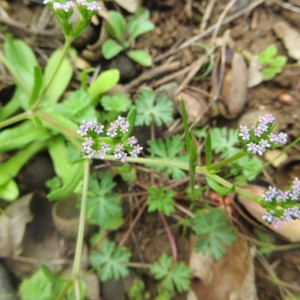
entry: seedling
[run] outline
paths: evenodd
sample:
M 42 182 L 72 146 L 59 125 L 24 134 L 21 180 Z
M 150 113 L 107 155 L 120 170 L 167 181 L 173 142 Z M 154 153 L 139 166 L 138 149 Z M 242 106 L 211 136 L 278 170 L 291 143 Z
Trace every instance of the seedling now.
M 287 57 L 277 55 L 278 51 L 277 46 L 273 44 L 269 46 L 266 49 L 259 53 L 257 59 L 258 63 L 262 66 L 262 70 L 261 71 L 263 78 L 263 80 L 267 81 L 272 79 L 278 74 L 282 72 L 282 70 L 286 64 L 287 60 Z
M 120 53 L 124 51 L 131 59 L 140 64 L 144 66 L 152 66 L 152 60 L 150 56 L 146 51 L 139 49 L 133 49 L 135 41 L 139 36 L 154 29 L 154 25 L 149 19 L 149 10 L 138 10 L 134 15 L 130 17 L 126 20 L 120 12 L 114 11 L 108 11 L 108 19 L 106 23 L 106 28 L 108 33 L 111 38 L 106 40 L 102 47 L 103 56 L 107 59 L 111 59 Z

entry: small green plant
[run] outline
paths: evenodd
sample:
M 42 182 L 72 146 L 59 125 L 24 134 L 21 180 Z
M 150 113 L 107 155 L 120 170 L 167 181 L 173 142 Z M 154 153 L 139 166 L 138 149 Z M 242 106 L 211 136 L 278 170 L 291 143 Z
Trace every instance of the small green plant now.
M 228 219 L 225 215 L 223 211 L 219 209 L 210 209 L 206 210 L 202 210 L 196 213 L 195 217 L 192 221 L 192 225 L 193 231 L 202 238 L 196 243 L 196 251 L 201 252 L 213 257 L 218 260 L 223 256 L 226 251 L 225 245 L 231 246 L 237 237 L 229 223 Z
M 240 152 L 238 136 L 238 130 L 223 128 L 213 128 L 209 131 L 211 138 L 211 146 L 214 153 L 219 155 L 221 159 L 233 156 Z M 251 157 L 245 156 L 228 164 L 225 166 L 231 170 L 228 172 L 228 176 L 234 177 L 235 182 L 241 184 L 245 182 L 254 180 L 261 172 L 263 165 L 262 160 L 256 157 Z M 205 137 L 207 134 L 206 130 L 196 130 L 194 135 L 201 137 Z
M 150 56 L 146 51 L 139 49 L 132 49 L 134 45 L 135 40 L 141 35 L 154 29 L 154 25 L 149 19 L 149 10 L 139 10 L 132 16 L 128 18 L 128 20 L 125 19 L 122 14 L 116 11 L 108 11 L 108 19 L 106 23 L 106 28 L 108 33 L 111 38 L 106 40 L 102 47 L 102 51 L 103 55 L 106 59 L 110 59 L 116 56 L 121 52 L 125 51 L 128 56 L 129 57 L 136 62 L 144 66 L 152 66 L 152 60 Z
M 157 262 L 153 264 L 150 270 L 153 275 L 155 279 L 160 280 L 159 293 L 158 299 L 169 299 L 174 296 L 176 292 L 183 292 L 189 290 L 191 271 L 183 262 L 175 263 L 172 259 L 172 257 L 167 256 L 164 252 Z M 170 298 L 164 298 L 166 294 Z
M 90 256 L 90 260 L 92 265 L 97 271 L 100 277 L 103 281 L 114 278 L 117 279 L 126 277 L 130 273 L 126 265 L 129 261 L 131 254 L 126 248 L 122 247 L 118 247 L 112 242 L 108 240 L 104 240 L 103 244 L 99 246 L 98 251 L 92 251 Z
M 273 44 L 269 46 L 264 50 L 258 54 L 257 61 L 262 67 L 261 74 L 262 72 L 263 80 L 267 81 L 273 79 L 277 74 L 281 73 L 283 69 L 287 62 L 287 57 L 283 56 L 277 55 L 278 51 L 277 46 Z
M 140 279 L 135 279 L 131 287 L 129 288 L 128 293 L 127 293 L 130 300 L 142 300 L 151 299 L 149 293 L 144 291 L 145 289 L 145 283 Z
M 189 129 L 185 108 L 182 101 L 181 108 L 185 142 L 178 136 L 166 139 L 155 139 L 155 126 L 161 126 L 173 120 L 173 102 L 165 97 L 157 97 L 153 91 L 142 91 L 134 105 L 125 95 L 103 95 L 117 83 L 120 74 L 115 70 L 104 71 L 89 85 L 87 77 L 91 70 L 83 70 L 81 86 L 77 90 L 67 93 L 67 88 L 73 74 L 72 61 L 77 55 L 71 48 L 72 42 L 85 30 L 100 7 L 97 1 L 45 1 L 60 23 L 65 37 L 65 46 L 52 54 L 44 70 L 40 67 L 32 50 L 22 41 L 7 35 L 4 44 L 4 50 L 0 52 L 0 60 L 11 73 L 16 83 L 14 97 L 0 110 L 0 128 L 5 128 L 0 134 L 0 152 L 8 152 L 8 159 L 0 165 L 0 197 L 9 201 L 16 199 L 18 188 L 14 178 L 31 157 L 45 148 L 51 157 L 56 175 L 48 184 L 51 190 L 48 196 L 49 200 L 57 200 L 76 192 L 80 197 L 80 217 L 71 279 L 66 279 L 53 273 L 45 266 L 21 283 L 19 291 L 22 299 L 35 299 L 37 294 L 40 299 L 72 299 L 81 300 L 86 298 L 86 288 L 82 281 L 83 274 L 79 272 L 84 239 L 85 220 L 98 227 L 98 232 L 91 237 L 90 264 L 101 280 L 120 279 L 129 275 L 131 252 L 124 245 L 135 225 L 145 211 L 156 213 L 162 222 L 169 241 L 172 257 L 163 253 L 153 265 L 146 265 L 155 279 L 159 281 L 156 299 L 163 300 L 171 299 L 175 294 L 188 291 L 192 271 L 182 262 L 178 262 L 176 243 L 166 217 L 178 211 L 184 214 L 182 224 L 200 236 L 195 249 L 219 260 L 236 239 L 235 230 L 224 212 L 219 209 L 213 209 L 209 202 L 197 201 L 203 189 L 211 189 L 222 195 L 234 192 L 254 201 L 266 209 L 263 220 L 276 226 L 280 223 L 300 218 L 299 206 L 300 188 L 300 179 L 296 177 L 287 189 L 283 190 L 271 186 L 261 196 L 253 195 L 238 186 L 237 181 L 231 179 L 241 173 L 248 180 L 256 177 L 249 170 L 259 164 L 253 163 L 255 155 L 262 156 L 267 149 L 274 149 L 285 145 L 288 139 L 285 133 L 274 134 L 275 118 L 271 115 L 260 116 L 256 124 L 250 127 L 240 126 L 239 131 L 226 131 L 219 129 L 205 134 L 205 164 L 199 166 L 197 140 Z M 118 12 L 109 12 L 108 32 L 114 40 L 107 41 L 106 46 L 112 57 L 121 51 L 127 51 L 130 57 L 149 65 L 145 56 L 134 56 L 130 49 L 137 37 L 153 28 L 148 11 L 140 11 L 126 21 Z M 138 187 L 144 189 L 125 217 L 122 207 L 122 195 L 116 188 L 113 174 L 121 174 L 133 187 L 137 172 L 129 163 L 137 163 L 153 167 L 149 172 L 152 176 L 155 170 L 176 180 L 176 188 L 166 187 L 153 176 L 149 181 L 149 186 L 137 182 Z M 136 125 L 150 126 L 151 136 L 148 152 L 140 146 L 136 137 L 131 135 Z M 113 172 L 90 172 L 91 159 L 117 161 L 118 165 Z M 118 244 L 112 241 L 113 233 L 122 227 L 126 232 Z M 139 300 L 145 286 L 137 285 L 132 297 Z M 230 179 L 222 173 L 222 168 L 229 166 L 231 170 Z M 79 12 L 78 20 L 70 20 L 75 7 Z M 146 155 L 150 153 L 149 157 L 139 157 L 142 152 Z M 203 184 L 202 188 L 196 189 L 195 184 Z M 178 196 L 185 197 L 185 201 L 178 201 Z M 186 189 L 188 196 L 181 196 Z M 183 184 L 180 195 L 177 190 Z M 214 163 L 216 153 L 219 161 Z M 181 179 L 189 173 L 189 178 Z M 272 58 L 278 53 L 273 51 Z M 128 113 L 125 118 L 121 113 Z M 97 111 L 102 106 L 102 112 Z

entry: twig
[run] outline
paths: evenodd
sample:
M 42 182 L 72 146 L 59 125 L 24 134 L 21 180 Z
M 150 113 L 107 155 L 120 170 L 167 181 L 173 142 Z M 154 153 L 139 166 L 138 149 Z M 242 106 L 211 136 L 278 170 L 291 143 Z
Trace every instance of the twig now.
M 175 241 L 169 226 L 164 215 L 161 211 L 159 211 L 159 215 L 164 225 L 169 241 L 171 246 L 173 258 L 174 262 L 177 262 L 177 249 Z
M 213 10 L 213 8 L 216 2 L 216 0 L 210 0 L 207 6 L 206 7 L 205 13 L 204 13 L 202 21 L 200 27 L 200 32 L 203 32 L 205 29 L 208 21 L 210 17 Z
M 177 49 L 173 50 L 173 49 L 168 51 L 165 53 L 155 58 L 154 61 L 157 62 L 169 56 L 190 46 L 197 41 L 201 39 L 211 33 L 215 30 L 218 24 L 214 24 L 208 28 L 203 32 L 199 34 L 194 36 L 180 45 Z M 251 4 L 247 7 L 237 12 L 231 16 L 230 16 L 225 19 L 224 20 L 221 25 L 225 25 L 229 23 L 238 18 L 244 14 L 249 12 L 266 1 L 267 0 L 257 0 Z
M 132 81 L 127 85 L 125 87 L 126 90 L 129 91 L 142 83 L 142 82 L 153 79 L 154 78 L 162 75 L 163 74 L 179 69 L 180 65 L 180 63 L 179 61 L 175 61 L 167 65 L 163 65 L 155 68 L 151 70 L 145 72 L 140 75 L 139 77 Z

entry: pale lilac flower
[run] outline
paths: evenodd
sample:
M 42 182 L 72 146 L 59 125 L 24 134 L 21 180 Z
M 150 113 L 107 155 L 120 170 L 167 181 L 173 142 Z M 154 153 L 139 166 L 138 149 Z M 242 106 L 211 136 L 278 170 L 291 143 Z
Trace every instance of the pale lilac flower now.
M 138 143 L 138 141 L 135 136 L 133 136 L 127 139 L 129 140 L 127 142 L 129 146 L 133 146 Z
M 143 149 L 144 148 L 138 145 L 137 145 L 135 146 L 134 146 L 133 150 L 129 153 L 132 157 L 137 158 L 137 157 L 141 152 Z
M 267 114 L 265 115 L 259 116 L 259 122 L 263 124 L 267 124 L 272 123 L 276 120 L 275 119 L 271 114 Z
M 300 212 L 298 207 L 291 207 L 293 208 L 288 208 L 284 210 L 284 212 L 282 216 L 282 221 L 289 222 L 294 219 L 300 219 Z
M 239 136 L 241 136 L 244 141 L 248 141 L 250 138 L 249 132 L 249 128 L 248 127 L 244 125 L 240 125 L 240 131 Z
M 248 145 L 247 151 L 250 153 L 255 154 L 259 152 L 259 148 L 258 145 L 254 144 L 256 143 L 250 142 Z
M 54 2 L 53 5 L 53 9 L 56 10 L 65 10 L 63 11 L 67 12 L 74 8 L 74 3 L 72 1 L 68 1 L 64 3 Z
M 269 190 L 265 191 L 262 196 L 263 199 L 267 202 L 271 202 L 275 199 L 278 194 L 278 189 L 276 187 L 270 186 L 269 185 Z
M 123 152 L 118 152 L 114 154 L 115 159 L 119 160 L 123 163 L 124 163 L 127 157 L 127 153 Z
M 274 217 L 272 213 L 266 211 L 264 216 L 261 218 L 267 222 L 267 223 L 272 224 L 272 223 L 274 219 Z
M 95 12 L 101 9 L 101 8 L 98 2 L 97 1 L 89 2 L 85 0 L 76 0 L 77 4 L 87 7 L 85 8 L 91 11 L 95 11 Z

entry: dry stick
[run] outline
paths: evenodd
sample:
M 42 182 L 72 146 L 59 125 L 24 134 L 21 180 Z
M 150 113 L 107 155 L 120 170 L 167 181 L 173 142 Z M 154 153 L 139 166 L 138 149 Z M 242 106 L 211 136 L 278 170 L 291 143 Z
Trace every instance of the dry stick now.
M 133 88 L 139 85 L 143 82 L 154 78 L 163 74 L 166 73 L 176 70 L 180 67 L 180 63 L 179 61 L 175 61 L 167 65 L 163 65 L 150 70 L 143 73 L 137 78 L 125 86 L 125 88 L 128 92 L 129 91 Z
M 237 0 L 231 0 L 222 12 L 217 23 L 216 22 L 216 27 L 215 29 L 212 37 L 212 41 L 214 41 L 216 38 L 221 27 L 226 15 L 227 15 L 229 11 L 233 6 Z
M 14 20 L 10 18 L 8 14 L 2 9 L 0 7 L 0 22 L 2 22 L 2 23 L 15 28 L 20 29 L 26 32 L 37 35 L 44 36 L 54 36 L 55 34 L 55 33 L 49 30 L 44 30 L 37 28 L 31 28 L 24 26 L 24 24 L 20 22 Z
M 215 5 L 216 1 L 217 0 L 210 0 L 207 6 L 204 14 L 203 17 L 200 27 L 200 32 L 203 32 L 205 29 L 208 21 L 212 13 L 214 5 Z
M 191 66 L 188 66 L 183 69 L 166 76 L 156 81 L 152 84 L 150 85 L 154 88 L 159 86 L 167 82 L 169 82 L 178 77 L 182 76 L 190 70 Z
M 169 56 L 190 46 L 197 41 L 214 31 L 218 24 L 214 24 L 208 28 L 203 32 L 199 34 L 194 36 L 185 42 L 181 44 L 178 48 L 174 50 L 170 50 L 167 52 L 159 56 L 154 59 L 155 63 Z M 222 25 L 228 24 L 229 23 L 238 18 L 244 14 L 252 10 L 258 6 L 266 1 L 267 0 L 259 0 L 254 2 L 244 9 L 241 10 L 229 17 L 225 19 L 222 23 Z
M 144 203 L 141 208 L 138 212 L 138 214 L 137 214 L 132 222 L 126 232 L 123 236 L 121 240 L 118 245 L 120 247 L 124 246 L 124 245 L 128 239 L 133 230 L 137 223 L 140 219 L 143 213 L 147 206 L 146 203 Z M 139 203 L 140 203 L 146 200 L 147 197 L 146 196 L 141 199 L 140 199 Z
M 206 57 L 204 55 L 199 58 L 191 65 L 190 70 L 185 78 L 176 90 L 175 93 L 175 95 L 178 95 L 185 87 L 194 77 L 197 73 L 199 69 L 200 69 L 202 65 L 205 61 Z

